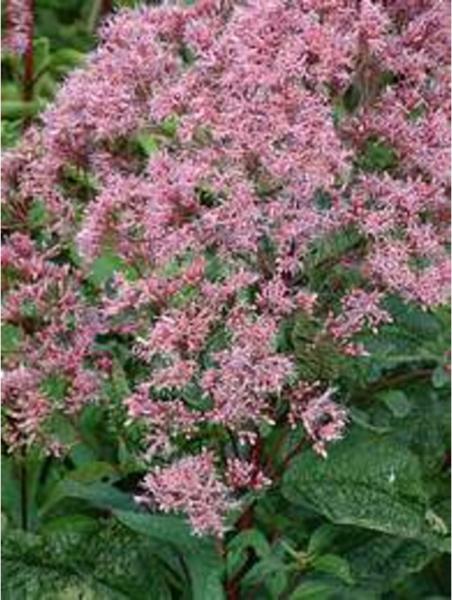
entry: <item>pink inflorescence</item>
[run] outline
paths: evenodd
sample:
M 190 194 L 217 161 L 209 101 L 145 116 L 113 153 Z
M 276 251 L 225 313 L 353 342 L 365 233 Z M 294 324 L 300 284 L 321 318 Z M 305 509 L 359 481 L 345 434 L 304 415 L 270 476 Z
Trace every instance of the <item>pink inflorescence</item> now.
M 346 410 L 333 400 L 329 381 L 317 386 L 297 380 L 296 359 L 278 343 L 281 326 L 298 313 L 322 323 L 322 332 L 338 349 L 357 356 L 365 351 L 354 339 L 362 330 L 376 331 L 391 320 L 383 302 L 390 292 L 427 309 L 447 301 L 449 292 L 448 224 L 449 154 L 449 3 L 445 0 L 388 1 L 252 0 L 245 2 L 199 1 L 187 8 L 172 5 L 119 11 L 101 27 L 99 48 L 65 82 L 51 106 L 3 161 L 4 205 L 8 221 L 3 253 L 4 319 L 13 342 L 4 362 L 5 442 L 13 449 L 39 442 L 51 451 L 59 446 L 49 433 L 54 415 L 76 416 L 86 404 L 102 397 L 103 384 L 117 372 L 117 357 L 98 341 L 100 335 L 123 340 L 143 371 L 125 400 L 129 423 L 139 423 L 145 431 L 150 466 L 143 494 L 163 510 L 185 511 L 196 531 L 220 533 L 231 495 L 268 484 L 257 458 L 258 434 L 276 422 L 275 406 L 287 403 L 290 424 L 303 425 L 317 452 L 326 455 L 326 444 L 343 436 Z M 313 243 L 344 230 L 353 230 L 360 241 L 355 253 L 342 262 L 359 273 L 359 285 L 341 291 L 333 310 L 304 276 Z M 375 146 L 391 157 L 380 173 L 368 168 L 366 153 Z M 116 274 L 93 286 L 89 275 L 114 257 Z M 45 218 L 45 236 L 25 224 L 37 206 Z M 358 98 L 356 107 L 343 105 L 351 89 Z M 64 393 L 51 398 L 56 376 Z M 200 439 L 209 449 L 199 455 Z M 323 207 L 318 194 L 329 200 Z
M 194 532 L 200 536 L 210 532 L 221 537 L 223 530 L 223 518 L 232 505 L 228 495 L 228 488 L 218 477 L 214 464 L 214 455 L 209 452 L 204 452 L 198 455 L 183 458 L 164 468 L 158 467 L 144 479 L 143 488 L 146 493 L 152 496 L 159 509 L 165 512 L 176 511 L 182 511 L 187 514 Z
M 335 390 L 330 388 L 321 393 L 316 384 L 301 383 L 293 390 L 290 401 L 289 423 L 294 427 L 301 421 L 307 433 L 313 442 L 313 449 L 319 454 L 325 458 L 327 457 L 326 444 L 342 438 L 348 418 L 346 410 L 332 399 Z
M 4 43 L 4 47 L 12 53 L 21 55 L 25 53 L 32 40 L 33 17 L 32 4 L 31 0 L 7 0 L 6 5 L 6 33 Z

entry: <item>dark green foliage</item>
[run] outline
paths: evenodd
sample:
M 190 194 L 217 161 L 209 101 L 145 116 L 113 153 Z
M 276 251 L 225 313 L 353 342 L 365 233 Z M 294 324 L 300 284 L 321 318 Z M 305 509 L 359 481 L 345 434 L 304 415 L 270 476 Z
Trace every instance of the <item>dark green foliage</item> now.
M 141 435 L 136 426 L 124 429 L 123 399 L 146 374 L 131 354 L 129 340 L 120 336 L 100 336 L 97 344 L 112 351 L 114 373 L 103 389 L 104 405 L 88 407 L 77 424 L 63 417 L 50 427 L 72 449 L 63 463 L 31 451 L 25 458 L 3 458 L 4 598 L 131 598 L 205 600 L 225 598 L 224 589 L 237 579 L 238 598 L 276 600 L 284 598 L 405 600 L 448 597 L 447 563 L 442 558 L 449 548 L 449 378 L 446 370 L 449 322 L 447 309 L 427 313 L 394 297 L 385 303 L 394 320 L 377 335 L 365 331 L 359 338 L 372 352 L 371 357 L 345 357 L 332 339 L 321 330 L 318 317 L 300 313 L 286 322 L 278 338 L 279 349 L 294 349 L 302 378 L 337 386 L 337 397 L 349 406 L 350 423 L 344 440 L 330 447 L 327 461 L 314 453 L 299 428 L 289 431 L 285 425 L 261 430 L 263 449 L 262 462 L 275 483 L 267 493 L 245 497 L 252 514 L 249 528 L 231 528 L 222 544 L 193 536 L 183 516 L 162 516 L 138 507 L 132 499 L 146 470 L 139 457 Z M 57 402 L 68 382 L 56 376 L 46 381 L 42 392 Z M 3 331 L 8 353 L 21 343 L 14 329 Z M 201 437 L 190 442 L 196 448 L 221 433 L 207 426 Z M 196 410 L 201 397 L 199 390 L 186 388 L 186 401 Z M 360 243 L 352 232 L 337 244 L 346 249 Z M 102 271 L 94 286 L 106 285 L 117 264 L 113 261 L 113 270 Z M 221 327 L 212 339 L 217 350 L 225 346 L 225 332 Z M 226 277 L 221 264 L 211 264 L 212 278 Z M 327 242 L 318 254 L 332 260 L 336 255 Z M 281 399 L 274 399 L 277 420 L 286 409 Z M 231 526 L 240 515 L 230 515 Z
M 444 539 L 444 532 L 448 526 L 440 527 L 441 517 L 434 514 L 430 507 L 435 499 L 431 497 L 431 489 L 426 483 L 419 458 L 409 449 L 393 441 L 389 435 L 379 435 L 361 431 L 349 432 L 346 440 L 332 448 L 328 460 L 319 464 L 317 455 L 306 451 L 293 465 L 284 478 L 283 492 L 289 500 L 307 504 L 335 523 L 361 527 L 423 542 L 429 547 L 439 550 L 446 550 L 448 546 Z
M 388 171 L 396 167 L 397 163 L 397 157 L 393 149 L 387 144 L 377 139 L 369 139 L 366 143 L 362 153 L 357 163 L 358 167 L 365 171 L 378 172 Z
M 37 535 L 16 531 L 12 532 L 6 531 L 3 546 L 2 566 L 7 576 L 3 577 L 3 597 L 7 600 L 54 598 L 81 598 L 101 600 L 126 598 L 139 599 L 171 598 L 171 576 L 165 575 L 170 568 L 151 544 L 114 523 L 90 531 L 86 523 L 81 527 L 82 521 L 70 521 L 59 525 L 59 531 Z

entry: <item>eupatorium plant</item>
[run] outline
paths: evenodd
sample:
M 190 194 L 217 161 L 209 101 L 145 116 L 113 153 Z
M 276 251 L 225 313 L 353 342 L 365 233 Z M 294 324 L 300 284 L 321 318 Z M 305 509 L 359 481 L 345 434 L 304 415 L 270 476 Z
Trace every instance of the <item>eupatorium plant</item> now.
M 261 439 L 271 428 L 291 426 L 301 441 L 303 427 L 315 450 L 325 457 L 328 443 L 342 437 L 348 416 L 327 379 L 302 378 L 284 333 L 299 316 L 308 322 L 312 348 L 330 346 L 359 360 L 367 352 L 358 339 L 361 331 L 376 331 L 392 319 L 383 302 L 390 293 L 429 308 L 448 300 L 449 3 L 445 1 L 254 0 L 226 3 L 202 0 L 192 7 L 144 8 L 119 12 L 102 27 L 100 46 L 66 81 L 53 104 L 4 161 L 4 320 L 11 348 L 4 362 L 4 440 L 12 452 L 38 442 L 51 452 L 65 452 L 53 426 L 62 413 L 74 419 L 89 402 L 107 401 L 103 390 L 118 369 L 117 345 L 131 351 L 125 370 L 130 388 L 124 399 L 127 427 L 139 425 L 149 469 L 138 500 L 165 511 L 185 511 L 197 533 L 223 534 L 225 516 L 242 493 L 271 485 L 272 467 L 262 456 Z M 319 263 L 319 243 L 343 235 L 352 240 L 338 260 L 350 278 L 325 291 L 312 275 Z

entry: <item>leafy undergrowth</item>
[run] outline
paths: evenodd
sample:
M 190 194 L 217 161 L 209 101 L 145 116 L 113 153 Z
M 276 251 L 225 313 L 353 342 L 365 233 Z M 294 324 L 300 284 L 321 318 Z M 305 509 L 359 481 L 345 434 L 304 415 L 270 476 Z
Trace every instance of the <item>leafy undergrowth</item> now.
M 118 438 L 112 406 L 87 408 L 78 430 L 62 418 L 60 425 L 61 436 L 74 445 L 64 462 L 31 453 L 22 460 L 10 457 L 3 458 L 3 597 L 7 599 L 102 599 L 121 598 L 159 600 L 175 598 L 199 600 L 221 599 L 231 583 L 238 580 L 237 597 L 273 600 L 277 598 L 332 600 L 448 598 L 449 509 L 449 382 L 443 367 L 448 328 L 446 312 L 426 313 L 393 301 L 394 323 L 385 327 L 379 339 L 377 358 L 346 361 L 346 379 L 337 381 L 352 416 L 346 439 L 332 447 L 325 461 L 308 447 L 290 459 L 285 475 L 265 495 L 248 496 L 249 520 L 228 532 L 222 542 L 194 536 L 183 517 L 151 514 L 134 502 L 133 493 L 145 470 L 127 449 L 135 440 Z M 264 441 L 264 455 L 270 463 L 282 432 L 273 430 Z M 280 456 L 291 456 L 294 442 L 289 431 Z M 117 399 L 121 398 L 121 375 L 115 380 Z M 300 368 L 306 368 L 302 348 L 299 344 Z M 319 366 L 333 358 L 317 356 Z M 280 474 L 284 467 L 276 462 L 271 467 Z M 301 344 L 294 327 L 294 343 Z

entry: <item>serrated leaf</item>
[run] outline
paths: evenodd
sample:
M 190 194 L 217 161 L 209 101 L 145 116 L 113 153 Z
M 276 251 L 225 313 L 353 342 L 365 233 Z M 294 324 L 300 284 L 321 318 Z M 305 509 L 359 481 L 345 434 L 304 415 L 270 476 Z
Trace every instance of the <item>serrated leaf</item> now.
M 295 459 L 283 478 L 283 494 L 290 502 L 305 504 L 322 514 L 334 523 L 354 525 L 407 538 L 422 540 L 435 547 L 444 549 L 445 541 L 427 526 L 425 519 L 428 502 L 428 490 L 425 483 L 418 458 L 408 449 L 388 439 L 373 436 L 367 432 L 355 432 L 349 434 L 348 438 L 332 447 L 327 460 L 323 460 L 310 451 Z

